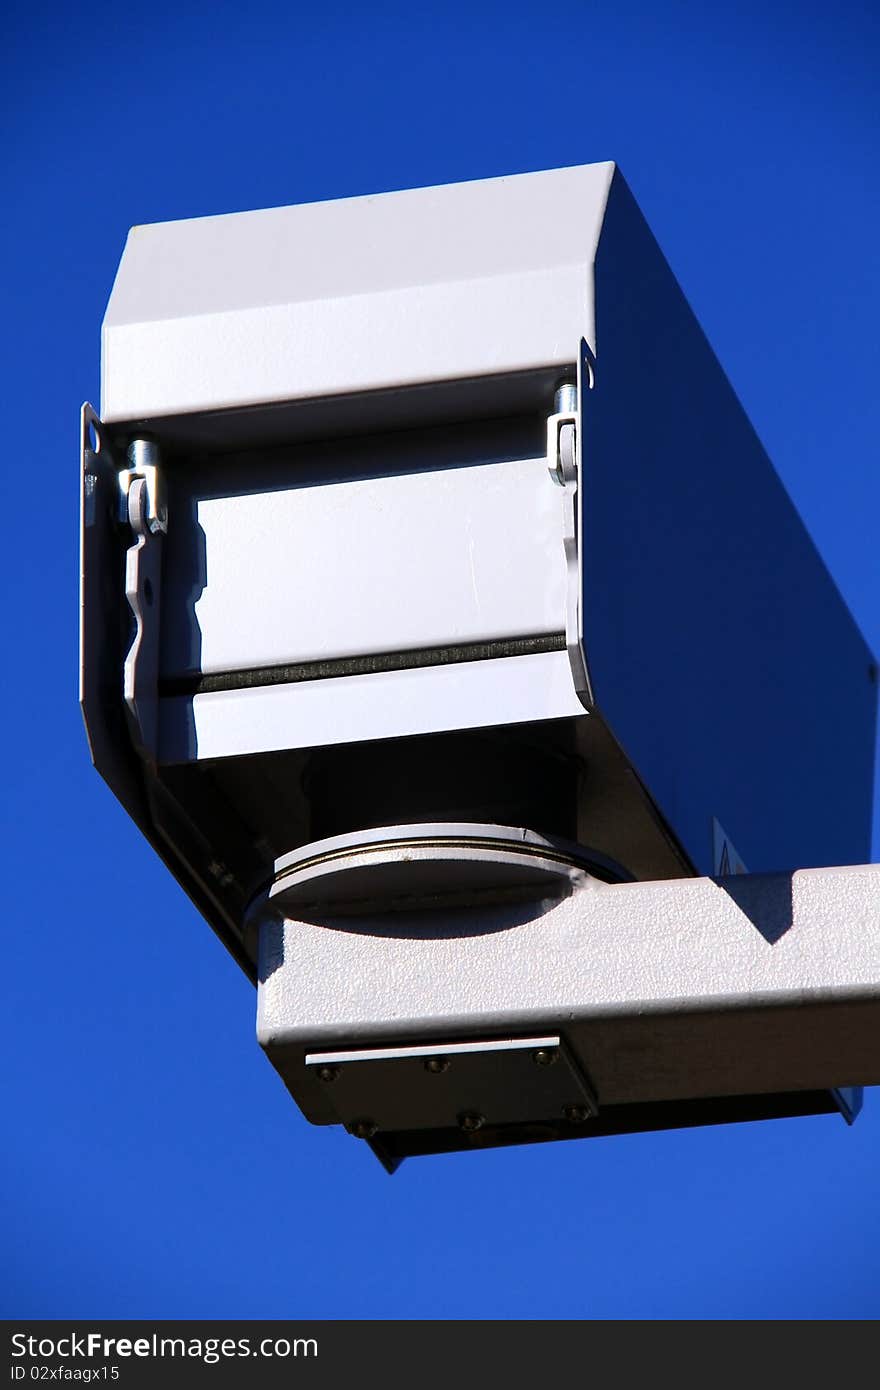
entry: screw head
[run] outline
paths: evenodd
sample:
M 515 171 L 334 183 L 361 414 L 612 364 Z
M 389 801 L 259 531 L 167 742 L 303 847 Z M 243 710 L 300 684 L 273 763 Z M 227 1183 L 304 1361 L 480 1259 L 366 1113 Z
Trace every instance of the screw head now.
M 485 1117 L 479 1113 L 473 1112 L 469 1112 L 462 1114 L 459 1118 L 459 1127 L 465 1133 L 474 1133 L 480 1129 L 485 1123 Z
M 378 1127 L 375 1122 L 368 1118 L 363 1118 L 352 1123 L 349 1127 L 349 1132 L 355 1137 L 362 1139 L 369 1139 L 373 1137 L 377 1131 Z
M 329 1083 L 334 1081 L 340 1076 L 340 1067 L 333 1065 L 323 1065 L 317 1069 L 317 1073 L 318 1079 L 325 1083 Z
M 581 1124 L 587 1121 L 591 1117 L 591 1113 L 587 1106 L 580 1104 L 572 1104 L 563 1108 L 563 1118 L 568 1122 L 574 1124 Z
M 544 1067 L 552 1065 L 557 1061 L 558 1055 L 558 1050 L 542 1048 L 537 1050 L 533 1054 L 533 1060 L 536 1065 Z
M 442 1074 L 449 1070 L 450 1064 L 448 1058 L 438 1057 L 431 1057 L 425 1060 L 424 1065 L 425 1070 L 431 1074 Z

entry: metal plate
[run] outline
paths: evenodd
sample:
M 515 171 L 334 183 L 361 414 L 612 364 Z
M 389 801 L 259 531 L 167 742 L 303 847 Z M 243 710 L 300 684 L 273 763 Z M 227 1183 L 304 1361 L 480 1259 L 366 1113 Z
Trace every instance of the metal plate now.
M 549 478 L 544 456 L 463 461 L 452 440 L 447 457 L 435 458 L 430 441 L 420 434 L 408 450 L 399 442 L 379 458 L 362 442 L 299 452 L 286 477 L 261 490 L 243 491 L 240 475 L 233 495 L 225 495 L 217 477 L 204 481 L 179 503 L 167 567 L 162 676 L 222 673 L 471 644 L 556 633 L 564 627 L 567 577 L 561 530 L 560 494 Z
M 485 1125 L 561 1121 L 580 1126 L 598 1112 L 595 1095 L 558 1035 L 431 1044 L 404 1048 L 385 1048 L 314 1053 L 306 1056 L 306 1067 L 318 1078 L 341 1122 L 359 1137 L 370 1139 L 378 1131 L 458 1127 L 464 1134 L 477 1132 Z

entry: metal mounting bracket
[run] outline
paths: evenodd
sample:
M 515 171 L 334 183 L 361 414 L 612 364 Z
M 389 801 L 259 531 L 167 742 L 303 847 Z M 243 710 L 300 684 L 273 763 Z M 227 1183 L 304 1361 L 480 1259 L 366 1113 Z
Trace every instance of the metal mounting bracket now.
M 861 1102 L 860 1087 L 880 1080 L 880 865 L 613 884 L 588 880 L 560 899 L 396 914 L 392 928 L 380 911 L 357 919 L 313 911 L 307 920 L 265 915 L 260 925 L 261 976 L 258 991 L 258 1038 L 308 1119 L 317 1124 L 341 1123 L 371 1145 L 386 1167 L 407 1156 L 528 1142 L 838 1111 L 851 1124 Z M 543 1067 L 555 1045 L 561 1044 L 556 1064 Z
M 592 707 L 593 699 L 583 644 L 582 613 L 583 571 L 582 542 L 582 472 L 584 429 L 584 399 L 586 391 L 592 389 L 595 378 L 595 359 L 584 339 L 580 343 L 576 387 L 562 388 L 557 394 L 557 405 L 563 405 L 547 418 L 547 463 L 552 479 L 562 488 L 563 542 L 567 573 L 565 627 L 567 651 L 576 692 L 587 707 Z
M 559 1034 L 547 1036 L 472 1040 L 403 1047 L 365 1048 L 307 1054 L 304 1067 L 321 1085 L 337 1117 L 354 1136 L 375 1142 L 371 1145 L 390 1172 L 398 1165 L 385 1154 L 377 1133 L 402 1130 L 457 1130 L 467 1138 L 486 1128 L 490 1134 L 504 1123 L 562 1126 L 576 1134 L 599 1113 L 594 1090 Z
M 133 739 L 139 755 L 154 764 L 158 754 L 158 691 L 162 540 L 167 527 L 167 514 L 161 494 L 161 478 L 155 445 L 147 441 L 135 440 L 129 449 L 130 468 L 119 474 L 121 493 L 126 503 L 127 520 L 135 539 L 126 554 L 126 597 L 136 621 L 136 631 L 124 663 L 124 694 Z

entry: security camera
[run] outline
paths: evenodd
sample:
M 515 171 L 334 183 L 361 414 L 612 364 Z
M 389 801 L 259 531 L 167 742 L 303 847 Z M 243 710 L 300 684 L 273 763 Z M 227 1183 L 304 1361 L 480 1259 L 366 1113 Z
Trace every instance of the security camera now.
M 237 960 L 259 984 L 259 1037 L 306 1115 L 365 1137 L 389 1168 L 408 1154 L 822 1108 L 856 1108 L 848 1072 L 761 1071 L 760 1046 L 735 1065 L 705 1069 L 718 1035 L 717 1008 L 690 1041 L 649 1040 L 638 1018 L 692 1017 L 694 958 L 647 1007 L 643 981 L 664 949 L 652 901 L 688 919 L 706 876 L 862 864 L 869 852 L 876 691 L 874 662 L 617 168 L 600 165 L 133 228 L 103 322 L 101 414 L 82 410 L 82 705 L 95 766 Z M 609 1059 L 629 1036 L 640 1084 L 617 1086 Z M 585 960 L 601 985 L 583 1029 Z M 619 938 L 630 921 L 629 968 L 610 970 Z M 748 970 L 728 991 L 742 1005 L 756 990 Z

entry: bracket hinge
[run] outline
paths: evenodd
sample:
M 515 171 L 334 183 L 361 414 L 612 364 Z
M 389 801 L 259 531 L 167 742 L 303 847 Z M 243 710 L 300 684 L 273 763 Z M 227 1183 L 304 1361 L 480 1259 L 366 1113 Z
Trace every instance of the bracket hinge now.
M 140 755 L 152 764 L 158 757 L 158 693 L 162 539 L 167 530 L 167 515 L 157 446 L 152 440 L 136 439 L 128 448 L 129 467 L 119 472 L 120 502 L 124 507 L 123 518 L 130 526 L 134 539 L 126 554 L 126 597 L 136 622 L 136 630 L 124 664 L 124 696 L 134 743 Z
M 586 342 L 582 339 L 578 363 L 577 382 L 564 382 L 557 388 L 553 412 L 547 418 L 547 465 L 553 480 L 562 490 L 562 533 L 567 575 L 565 621 L 566 647 L 575 690 L 586 706 L 592 706 L 593 700 L 584 650 L 582 614 L 583 579 L 582 528 L 582 509 L 583 404 L 586 391 L 592 388 L 594 377 L 594 359 Z
M 563 385 L 556 392 L 558 409 L 547 418 L 547 465 L 554 482 L 563 487 L 576 487 L 578 471 L 577 443 L 578 431 L 577 393 L 574 386 Z
M 145 511 L 146 523 L 152 533 L 167 532 L 167 509 L 164 493 L 164 481 L 160 465 L 158 446 L 154 441 L 146 438 L 139 438 L 132 441 L 127 452 L 128 466 L 119 472 L 120 521 L 130 523 L 129 496 L 132 483 L 138 479 L 143 479 L 146 486 L 146 504 Z

